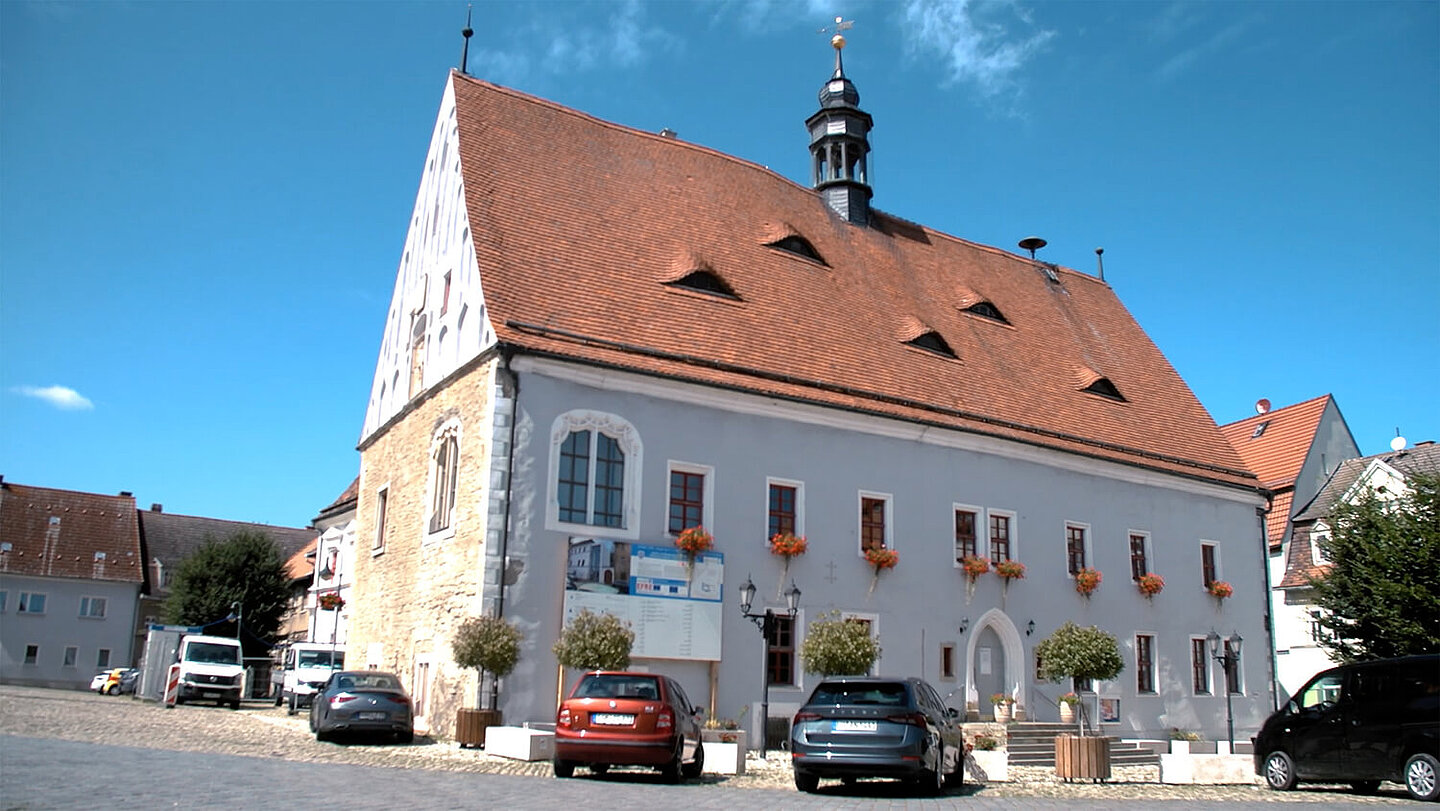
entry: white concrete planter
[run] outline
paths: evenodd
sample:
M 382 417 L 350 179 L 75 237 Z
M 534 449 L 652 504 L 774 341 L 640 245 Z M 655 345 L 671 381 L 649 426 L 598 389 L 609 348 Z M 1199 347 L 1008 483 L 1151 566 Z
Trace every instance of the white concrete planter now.
M 1177 755 L 1189 755 L 1191 751 L 1190 741 L 1184 740 L 1170 740 L 1170 753 Z
M 746 730 L 724 730 L 704 729 L 701 736 L 705 754 L 704 773 L 727 775 L 743 775 L 745 771 L 745 758 L 748 737 Z
M 486 753 L 524 761 L 550 760 L 554 754 L 554 733 L 546 731 L 517 727 L 497 726 L 486 729 Z
M 1004 750 L 975 750 L 966 758 L 965 773 L 967 782 L 971 782 L 979 784 L 1008 781 L 1008 753 Z

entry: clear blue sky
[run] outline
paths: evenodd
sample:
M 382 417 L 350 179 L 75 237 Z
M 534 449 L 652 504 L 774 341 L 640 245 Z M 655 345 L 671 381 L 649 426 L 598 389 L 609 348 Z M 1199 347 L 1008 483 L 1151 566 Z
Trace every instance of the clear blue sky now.
M 1103 245 L 1107 279 L 1219 423 L 1247 417 L 1261 396 L 1280 406 L 1333 392 L 1364 453 L 1382 452 L 1398 429 L 1412 442 L 1440 437 L 1440 4 L 1430 2 L 1262 3 L 697 2 L 476 4 L 469 72 L 629 126 L 662 129 L 809 182 L 805 121 L 833 64 L 824 26 L 838 13 L 855 20 L 845 64 L 875 122 L 871 171 L 876 207 L 952 234 L 1009 249 L 1030 233 L 1049 240 L 1042 258 L 1090 272 Z M 0 472 L 11 482 L 106 493 L 127 490 L 172 512 L 303 526 L 358 473 L 357 441 L 409 215 L 448 69 L 458 65 L 466 3 L 65 3 L 0 1 Z

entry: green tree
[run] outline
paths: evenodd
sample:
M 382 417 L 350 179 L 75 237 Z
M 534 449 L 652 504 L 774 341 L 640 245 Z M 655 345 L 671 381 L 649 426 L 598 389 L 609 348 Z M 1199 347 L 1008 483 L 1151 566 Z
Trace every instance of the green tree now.
M 457 631 L 452 646 L 454 660 L 460 667 L 479 669 L 482 680 L 485 671 L 492 673 L 497 680 L 509 674 L 517 664 L 520 653 L 521 632 L 513 625 L 501 617 L 484 616 L 466 620 Z M 496 693 L 492 692 L 490 709 L 496 709 Z
M 200 548 L 179 562 L 165 610 L 167 623 L 204 626 L 207 633 L 228 636 L 236 635 L 236 622 L 224 620 L 232 615 L 234 606 L 238 603 L 245 632 L 240 635 L 245 656 L 263 656 L 269 648 L 268 640 L 276 633 L 289 602 L 289 582 L 279 547 L 266 533 L 244 529 L 222 540 L 208 537 Z
M 807 672 L 823 675 L 861 675 L 868 672 L 881 653 L 880 646 L 872 634 L 868 623 L 844 618 L 838 611 L 830 611 L 810 624 L 800 650 L 801 662 Z
M 1038 677 L 1055 683 L 1066 678 L 1085 680 L 1109 680 L 1119 675 L 1124 667 L 1116 637 L 1094 626 L 1082 627 L 1068 621 L 1035 646 L 1035 654 L 1039 663 Z M 1080 730 L 1082 737 L 1085 731 L 1083 716 L 1084 707 L 1081 703 Z
M 1337 507 L 1330 516 L 1331 533 L 1318 544 L 1330 563 L 1328 571 L 1311 581 L 1316 604 L 1323 610 L 1318 622 L 1329 631 L 1319 642 L 1332 657 L 1342 662 L 1440 652 L 1440 476 L 1416 474 L 1408 478 L 1409 491 L 1398 499 L 1387 500 L 1368 490 L 1357 501 Z
M 594 614 L 587 609 L 581 611 L 562 630 L 561 635 L 552 649 L 560 664 L 568 668 L 583 670 L 622 670 L 628 667 L 635 634 L 627 625 L 611 614 Z

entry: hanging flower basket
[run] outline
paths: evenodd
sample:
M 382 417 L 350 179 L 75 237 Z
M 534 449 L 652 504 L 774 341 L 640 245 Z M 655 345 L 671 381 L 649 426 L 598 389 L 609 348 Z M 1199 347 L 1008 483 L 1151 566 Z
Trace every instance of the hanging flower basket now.
M 704 530 L 703 526 L 695 526 L 682 531 L 675 540 L 675 545 L 686 557 L 686 572 L 692 571 L 695 559 L 700 554 L 713 548 L 714 544 L 713 536 Z
M 896 551 L 883 547 L 873 547 L 865 551 L 865 560 L 874 567 L 874 573 L 870 587 L 869 592 L 872 593 L 878 581 L 879 576 L 882 570 L 894 568 L 898 564 L 899 556 Z
M 966 598 L 967 604 L 972 599 L 978 577 L 990 571 L 990 562 L 988 558 L 975 555 L 968 555 L 962 558 L 960 562 L 967 578 L 966 589 Z
M 1103 577 L 1100 571 L 1091 567 L 1085 567 L 1074 575 L 1076 591 L 1088 599 L 1098 588 L 1102 581 Z
M 320 595 L 317 599 L 318 606 L 324 610 L 338 610 L 344 607 L 345 603 L 338 593 L 332 592 L 327 592 Z
M 1165 583 L 1164 578 L 1157 574 L 1150 573 L 1141 576 L 1136 582 L 1138 590 L 1148 599 L 1152 598 L 1163 590 Z
M 782 572 L 777 590 L 777 599 L 781 596 L 784 585 L 784 580 L 788 578 L 788 571 L 791 558 L 805 554 L 809 544 L 804 536 L 797 536 L 791 533 L 778 533 L 769 540 L 770 553 L 782 558 Z
M 1210 582 L 1207 587 L 1207 591 L 1218 600 L 1222 600 L 1233 595 L 1233 588 L 1227 581 L 1215 580 Z
M 1011 581 L 1025 578 L 1026 567 L 1021 562 L 1010 560 L 996 562 L 994 568 L 996 573 L 1002 580 L 1006 584 Z

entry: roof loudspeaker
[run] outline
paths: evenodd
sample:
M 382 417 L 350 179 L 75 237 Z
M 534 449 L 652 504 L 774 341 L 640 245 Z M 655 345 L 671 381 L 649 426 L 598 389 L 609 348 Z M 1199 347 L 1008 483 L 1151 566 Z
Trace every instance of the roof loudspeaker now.
M 1041 248 L 1045 247 L 1048 243 L 1042 238 L 1035 236 L 1030 236 L 1023 239 L 1018 243 L 1018 247 L 1029 252 L 1031 260 L 1034 260 L 1036 251 Z

